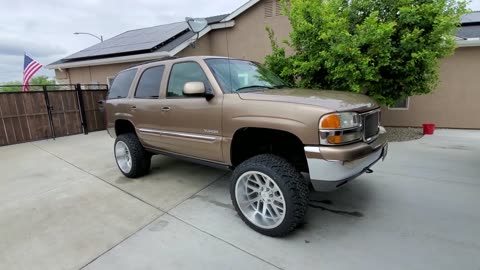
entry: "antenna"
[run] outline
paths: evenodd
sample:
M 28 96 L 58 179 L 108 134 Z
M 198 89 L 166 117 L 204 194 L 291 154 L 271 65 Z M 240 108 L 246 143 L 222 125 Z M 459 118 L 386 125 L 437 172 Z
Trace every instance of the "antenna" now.
M 195 39 L 191 44 L 192 47 L 195 48 L 196 41 L 200 38 L 199 37 L 200 32 L 204 30 L 208 26 L 208 22 L 206 19 L 202 18 L 196 18 L 186 17 L 185 20 L 187 23 L 191 31 L 195 33 L 196 34 L 196 38 Z
M 231 92 L 235 91 L 233 89 L 232 75 L 231 70 L 231 64 L 229 50 L 228 33 L 228 28 L 226 31 L 225 29 L 226 47 L 227 54 L 228 70 L 229 76 L 230 90 Z M 226 27 L 227 22 L 224 22 L 224 23 Z

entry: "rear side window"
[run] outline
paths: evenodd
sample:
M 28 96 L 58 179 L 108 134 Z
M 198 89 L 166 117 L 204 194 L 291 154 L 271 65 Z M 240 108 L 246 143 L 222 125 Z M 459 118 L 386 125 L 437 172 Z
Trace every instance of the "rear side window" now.
M 128 93 L 133 80 L 136 74 L 137 70 L 136 69 L 133 69 L 125 71 L 119 73 L 114 79 L 112 84 L 108 95 L 108 99 L 124 98 L 128 96 Z
M 148 69 L 143 72 L 139 81 L 135 95 L 135 98 L 158 98 L 159 96 L 161 82 L 163 75 L 165 67 L 163 66 L 157 66 Z

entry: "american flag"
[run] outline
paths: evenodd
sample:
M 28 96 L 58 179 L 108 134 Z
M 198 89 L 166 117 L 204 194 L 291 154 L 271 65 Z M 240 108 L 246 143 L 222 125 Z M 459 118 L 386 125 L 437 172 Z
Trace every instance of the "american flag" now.
M 23 80 L 23 89 L 21 89 L 25 92 L 29 90 L 29 82 L 32 77 L 42 66 L 42 65 L 25 54 L 24 57 L 24 61 Z

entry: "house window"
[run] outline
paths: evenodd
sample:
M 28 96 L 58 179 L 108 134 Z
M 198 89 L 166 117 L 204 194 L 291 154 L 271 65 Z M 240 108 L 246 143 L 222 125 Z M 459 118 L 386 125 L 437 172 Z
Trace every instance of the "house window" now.
M 408 110 L 409 108 L 409 104 L 410 98 L 408 97 L 406 98 L 398 99 L 398 100 L 394 102 L 394 104 L 388 107 L 390 111 L 391 110 Z

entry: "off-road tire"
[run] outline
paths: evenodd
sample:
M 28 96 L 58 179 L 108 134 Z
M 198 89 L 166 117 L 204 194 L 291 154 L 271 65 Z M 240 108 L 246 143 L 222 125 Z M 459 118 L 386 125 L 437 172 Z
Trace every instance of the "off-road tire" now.
M 135 133 L 126 133 L 118 136 L 115 141 L 114 148 L 115 152 L 115 146 L 119 140 L 120 141 L 124 142 L 127 146 L 131 156 L 132 164 L 131 170 L 127 173 L 122 170 L 119 165 L 116 158 L 115 159 L 120 171 L 128 178 L 137 178 L 146 175 L 150 171 L 152 154 L 145 150 Z
M 300 172 L 298 172 L 294 166 L 286 160 L 278 156 L 270 154 L 263 154 L 251 158 L 245 161 L 235 168 L 231 178 L 231 182 L 230 191 L 232 203 L 242 220 L 250 227 L 254 230 L 262 234 L 273 237 L 279 237 L 284 236 L 292 231 L 303 222 L 308 206 L 309 187 Z M 284 219 L 277 227 L 269 229 L 265 229 L 257 226 L 244 216 L 238 205 L 236 197 L 236 184 L 239 179 L 244 173 L 251 171 L 257 171 L 265 174 L 271 178 L 278 186 L 281 190 L 283 194 L 286 206 Z

